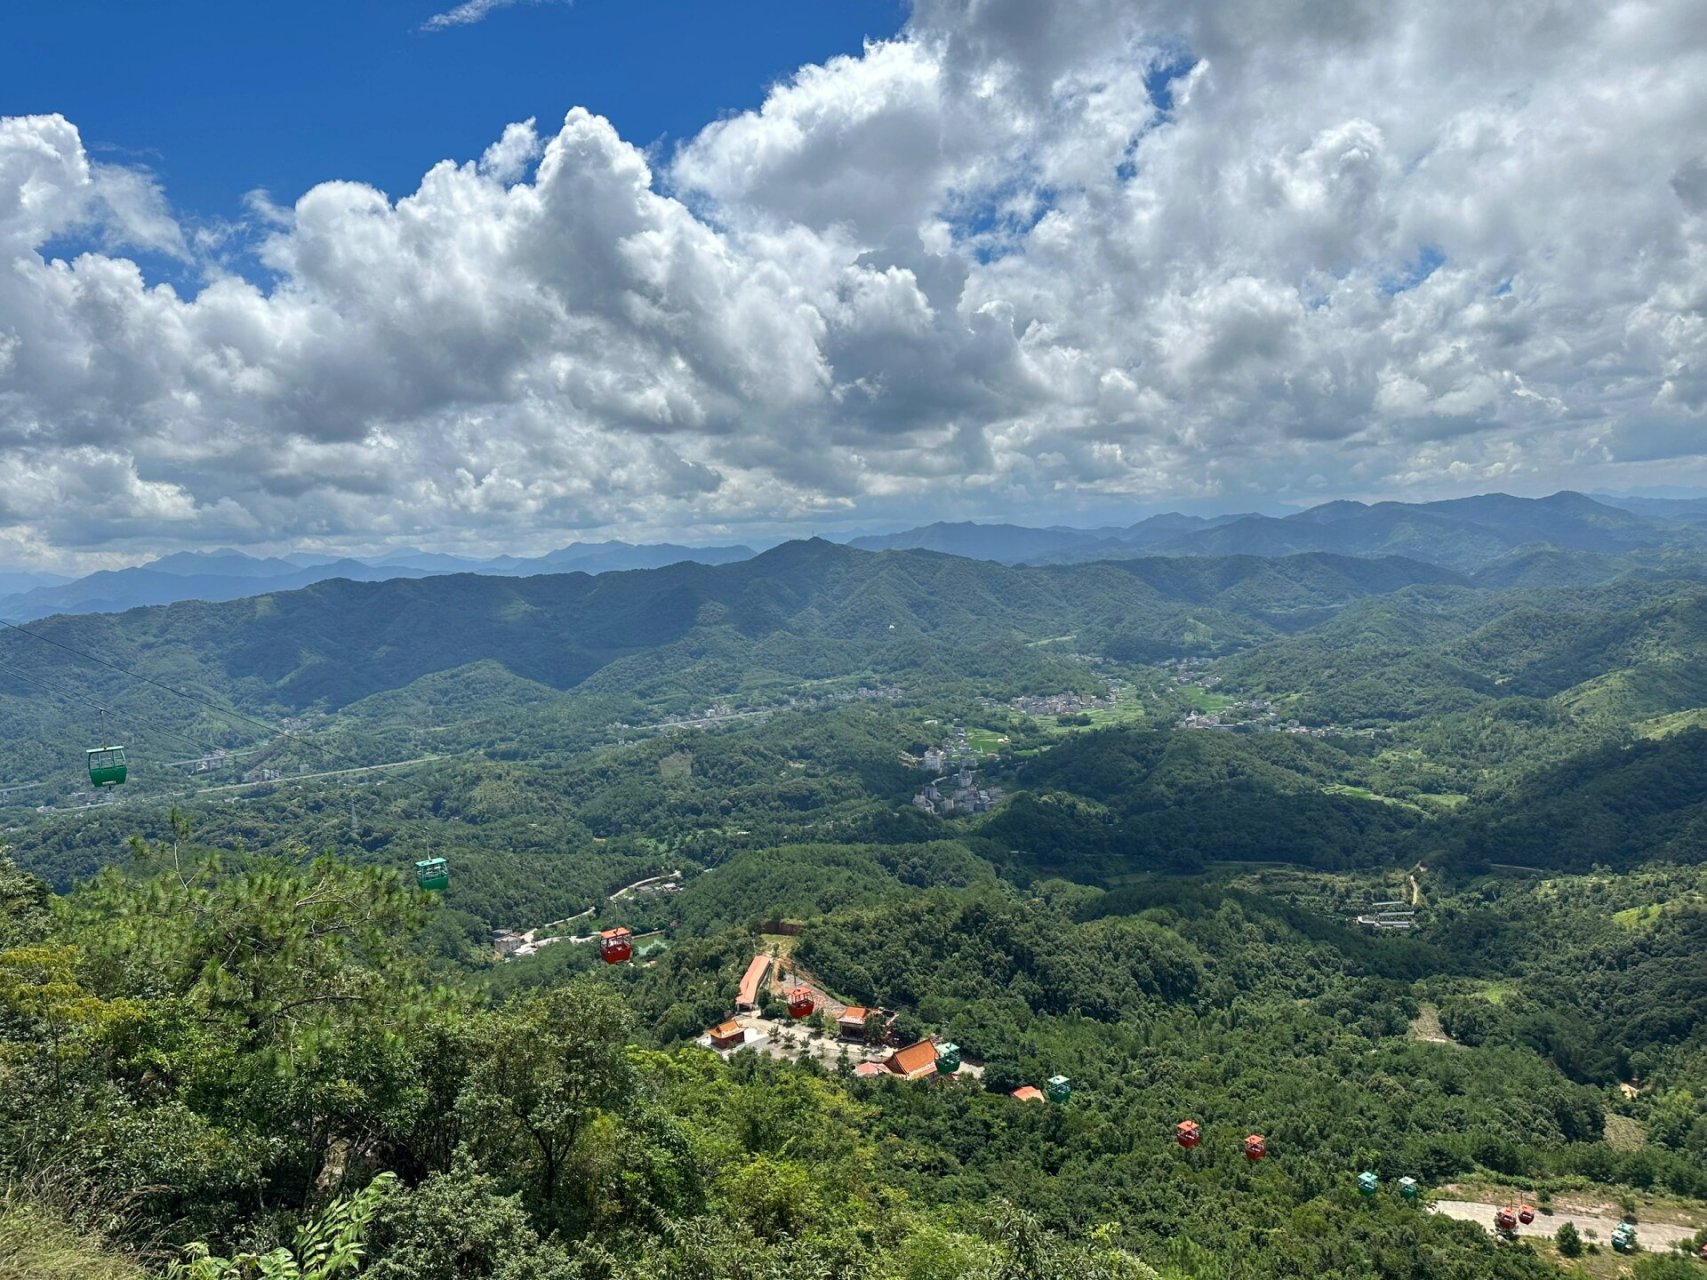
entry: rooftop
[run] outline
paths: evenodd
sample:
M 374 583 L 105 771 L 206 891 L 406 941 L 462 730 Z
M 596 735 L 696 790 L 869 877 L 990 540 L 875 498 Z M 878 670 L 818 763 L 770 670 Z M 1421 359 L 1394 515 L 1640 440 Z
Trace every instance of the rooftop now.
M 757 1004 L 759 987 L 769 972 L 772 962 L 769 956 L 761 954 L 753 957 L 741 980 L 737 1001 L 738 1005 L 753 1006 Z
M 896 1050 L 886 1059 L 884 1065 L 890 1071 L 910 1078 L 935 1070 L 937 1052 L 935 1044 L 927 1039 Z

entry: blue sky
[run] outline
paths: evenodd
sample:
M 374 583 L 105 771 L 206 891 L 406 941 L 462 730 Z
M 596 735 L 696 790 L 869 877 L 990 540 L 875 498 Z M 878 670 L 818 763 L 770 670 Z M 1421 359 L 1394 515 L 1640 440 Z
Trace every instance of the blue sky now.
M 1154 510 L 1274 510 L 1341 498 L 1401 499 L 1707 484 L 1707 57 L 1697 0 L 1501 9 L 1466 0 L 1397 8 L 1368 0 L 525 0 L 301 3 L 13 0 L 0 43 L 0 564 L 86 571 L 194 546 L 374 554 L 405 545 L 469 555 L 533 554 L 577 540 L 731 542 L 948 520 L 1126 524 Z
M 900 0 L 587 0 L 496 5 L 479 21 L 424 30 L 432 15 L 452 9 L 452 0 L 321 0 L 279 6 L 236 0 L 21 0 L 8 6 L 0 49 L 0 115 L 60 113 L 76 123 L 93 158 L 153 169 L 179 217 L 236 217 L 245 193 L 260 187 L 286 205 L 315 183 L 333 178 L 370 182 L 395 198 L 410 192 L 433 162 L 477 156 L 508 123 L 534 116 L 548 130 L 577 104 L 610 119 L 629 142 L 673 146 L 721 115 L 759 106 L 769 85 L 805 64 L 861 50 L 864 39 L 892 37 L 906 16 Z

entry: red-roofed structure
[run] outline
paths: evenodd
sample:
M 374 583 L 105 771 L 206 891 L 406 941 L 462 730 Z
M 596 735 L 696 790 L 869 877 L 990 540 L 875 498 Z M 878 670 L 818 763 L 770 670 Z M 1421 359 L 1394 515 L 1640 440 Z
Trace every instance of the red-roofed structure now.
M 1023 1102 L 1040 1102 L 1045 1101 L 1045 1095 L 1040 1089 L 1031 1085 L 1023 1085 L 1012 1092 L 1010 1096 Z
M 935 1043 L 925 1039 L 897 1050 L 890 1054 L 883 1064 L 886 1070 L 908 1080 L 917 1080 L 935 1075 L 937 1057 Z
M 846 1007 L 838 1020 L 838 1031 L 841 1036 L 857 1039 L 864 1039 L 864 1026 L 865 1020 L 872 1010 L 859 1006 Z
M 753 1009 L 757 1007 L 760 987 L 768 976 L 772 962 L 769 956 L 761 954 L 754 956 L 741 980 L 736 1003 L 737 1009 Z
M 711 1047 L 718 1050 L 727 1050 L 738 1046 L 745 1041 L 745 1029 L 733 1020 L 727 1020 L 707 1032 Z

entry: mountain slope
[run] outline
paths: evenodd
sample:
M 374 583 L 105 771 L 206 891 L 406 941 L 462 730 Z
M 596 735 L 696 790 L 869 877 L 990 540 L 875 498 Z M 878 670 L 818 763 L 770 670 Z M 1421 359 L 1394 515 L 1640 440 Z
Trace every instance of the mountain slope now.
M 106 613 L 185 600 L 230 601 L 266 591 L 292 590 L 335 578 L 368 581 L 457 573 L 475 573 L 510 576 L 579 572 L 590 574 L 665 566 L 687 561 L 705 564 L 731 563 L 750 558 L 753 550 L 744 546 L 687 547 L 674 544 L 600 543 L 574 544 L 535 558 L 499 557 L 487 561 L 404 550 L 377 560 L 296 554 L 277 558 L 256 558 L 234 550 L 176 553 L 135 568 L 98 572 L 73 581 L 37 575 L 0 575 L 0 619 L 23 621 L 64 613 Z M 5 588 L 8 581 L 16 581 L 9 594 Z

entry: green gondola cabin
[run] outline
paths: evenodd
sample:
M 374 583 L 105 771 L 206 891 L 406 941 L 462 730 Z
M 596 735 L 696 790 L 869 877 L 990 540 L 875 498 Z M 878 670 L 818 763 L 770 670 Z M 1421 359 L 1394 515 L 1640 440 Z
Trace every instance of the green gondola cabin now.
M 1358 1174 L 1358 1188 L 1360 1193 L 1366 1196 L 1372 1196 L 1376 1194 L 1379 1188 L 1379 1178 L 1374 1172 L 1366 1171 Z
M 1610 1246 L 1618 1253 L 1635 1253 L 1638 1247 L 1636 1226 L 1628 1221 L 1619 1222 L 1610 1235 Z
M 86 750 L 86 761 L 91 783 L 97 787 L 106 787 L 125 783 L 127 776 L 126 750 L 124 746 L 106 746 Z
M 957 1044 L 950 1042 L 944 1042 L 936 1045 L 936 1065 L 938 1073 L 946 1075 L 955 1073 L 961 1064 L 961 1050 Z
M 1059 1104 L 1064 1103 L 1070 1098 L 1072 1091 L 1072 1083 L 1068 1077 L 1058 1075 L 1047 1079 L 1045 1087 L 1046 1095 L 1049 1101 Z
M 432 892 L 442 892 L 448 888 L 449 880 L 448 864 L 444 858 L 439 857 L 416 861 L 415 866 L 417 882 L 420 888 Z
M 1402 1199 L 1409 1201 L 1415 1200 L 1419 1194 L 1419 1187 L 1416 1179 L 1407 1176 L 1400 1179 L 1398 1185 L 1399 1193 Z

